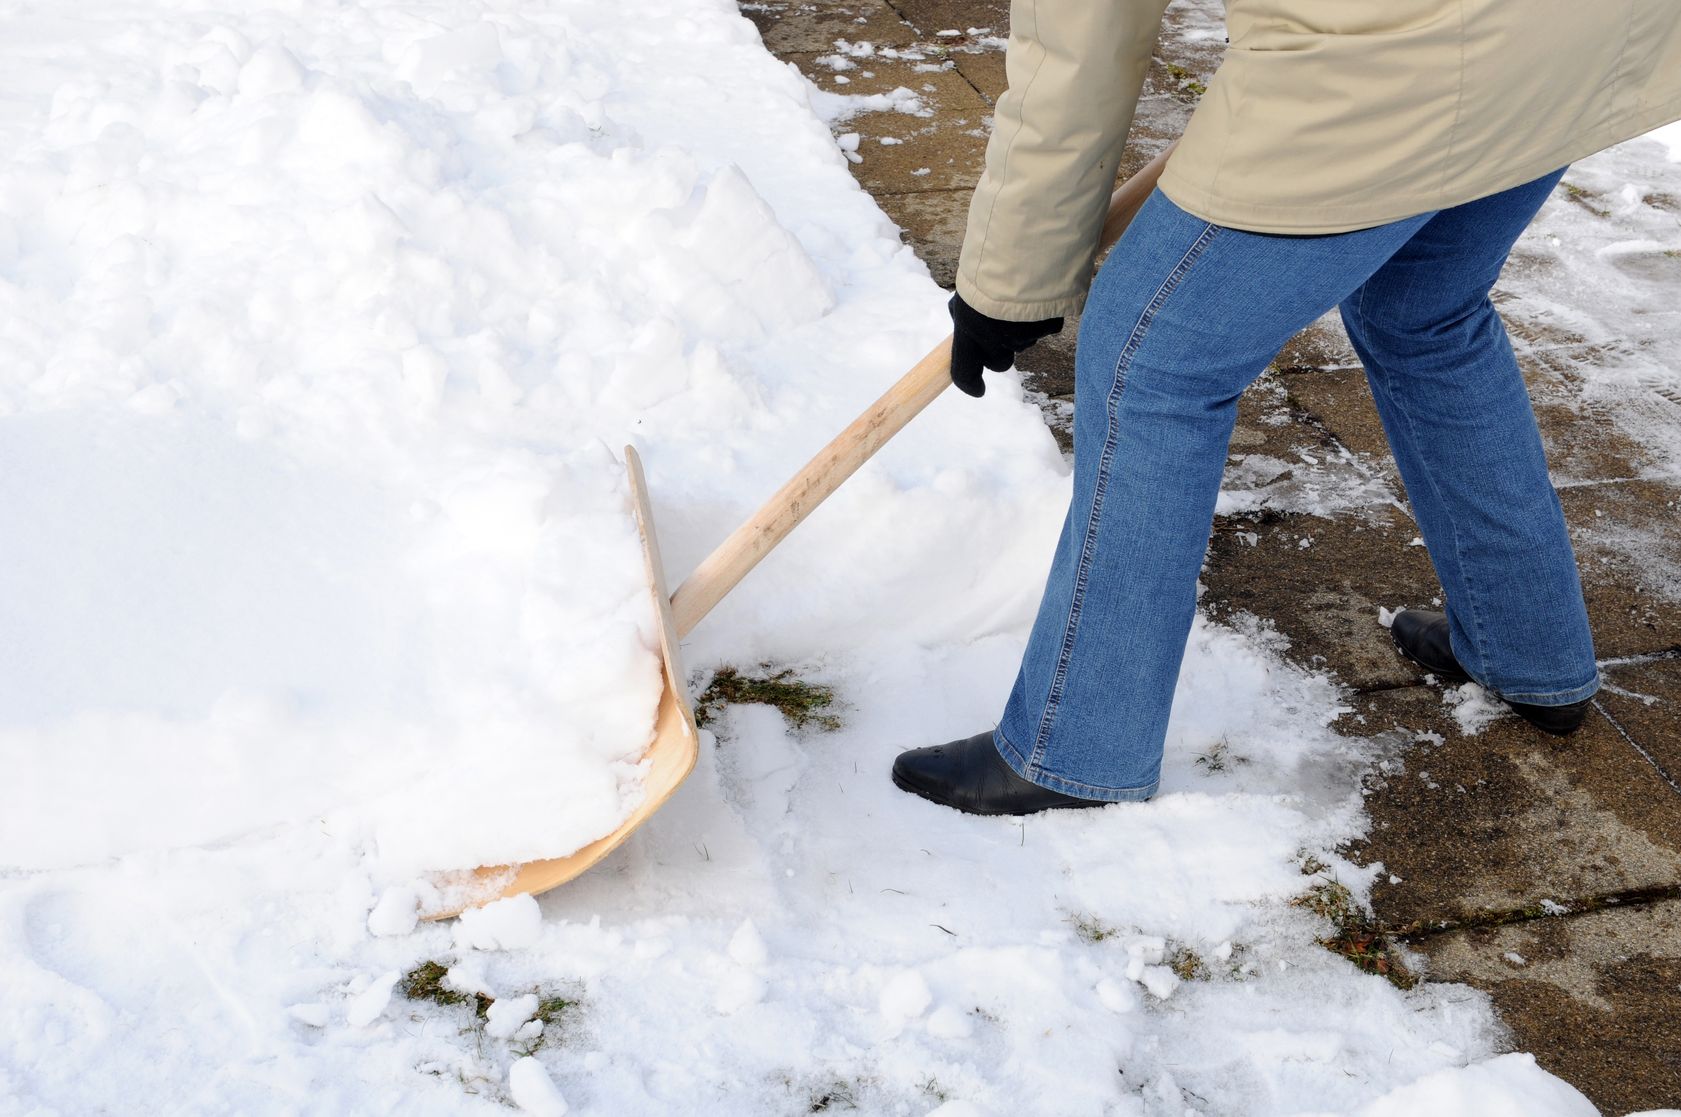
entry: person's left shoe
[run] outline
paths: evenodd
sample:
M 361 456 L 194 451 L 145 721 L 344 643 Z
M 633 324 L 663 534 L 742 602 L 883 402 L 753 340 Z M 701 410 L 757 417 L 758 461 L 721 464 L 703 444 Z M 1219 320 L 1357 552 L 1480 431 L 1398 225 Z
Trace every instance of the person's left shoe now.
M 990 730 L 964 740 L 907 751 L 897 756 L 892 769 L 893 782 L 900 788 L 931 801 L 967 813 L 981 815 L 1025 815 L 1051 809 L 1100 807 L 1110 805 L 1107 801 L 1078 798 L 1039 786 L 1018 776 L 999 755 Z

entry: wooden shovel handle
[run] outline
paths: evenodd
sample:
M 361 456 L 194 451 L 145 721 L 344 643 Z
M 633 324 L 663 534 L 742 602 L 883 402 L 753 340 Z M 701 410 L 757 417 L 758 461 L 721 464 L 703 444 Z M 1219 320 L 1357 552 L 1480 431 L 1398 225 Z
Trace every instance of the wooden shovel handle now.
M 685 637 L 738 583 L 808 515 L 950 384 L 951 336 L 947 337 L 786 483 L 754 515 L 721 543 L 677 589 L 670 600 L 677 634 Z M 1114 191 L 1101 235 L 1102 249 L 1116 242 L 1152 191 L 1172 150 L 1170 146 Z

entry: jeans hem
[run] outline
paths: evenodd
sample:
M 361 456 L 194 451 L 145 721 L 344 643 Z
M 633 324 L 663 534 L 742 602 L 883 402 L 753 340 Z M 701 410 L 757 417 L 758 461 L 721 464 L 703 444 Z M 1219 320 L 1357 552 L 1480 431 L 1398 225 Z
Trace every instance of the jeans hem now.
M 1000 727 L 994 734 L 994 744 L 1001 757 L 1018 776 L 1043 788 L 1079 798 L 1112 802 L 1140 802 L 1150 799 L 1159 789 L 1159 778 L 1141 786 L 1126 788 L 1114 788 L 1091 785 L 1052 774 L 1035 765 L 1029 764 L 1016 747 L 1011 744 Z
M 1532 693 L 1511 692 L 1502 690 L 1493 690 L 1503 701 L 1538 706 L 1565 706 L 1589 699 L 1601 689 L 1601 679 L 1597 670 L 1590 682 L 1581 686 L 1559 691 Z

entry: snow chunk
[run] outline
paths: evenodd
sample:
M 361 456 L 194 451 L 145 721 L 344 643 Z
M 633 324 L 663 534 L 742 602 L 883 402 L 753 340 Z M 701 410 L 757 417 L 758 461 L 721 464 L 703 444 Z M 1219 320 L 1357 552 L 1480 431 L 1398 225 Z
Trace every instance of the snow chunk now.
M 483 20 L 428 38 L 410 46 L 403 55 L 397 68 L 398 76 L 408 81 L 422 97 L 431 97 L 449 79 L 492 70 L 502 59 L 501 42 L 495 25 Z
M 317 1002 L 293 1004 L 287 1011 L 289 1016 L 298 1021 L 311 1027 L 324 1028 L 330 1021 L 330 1010 L 326 1004 Z
M 346 1022 L 353 1027 L 364 1027 L 372 1023 L 384 1013 L 389 1003 L 394 988 L 400 978 L 400 972 L 393 970 L 381 975 L 359 993 L 351 998 L 346 1008 Z
M 1119 1014 L 1127 1014 L 1137 1009 L 1140 999 L 1133 985 L 1105 978 L 1096 985 L 1095 991 L 1101 1004 L 1110 1011 Z
M 818 268 L 799 241 L 783 227 L 740 169 L 732 165 L 721 169 L 705 187 L 697 203 L 649 218 L 639 239 L 649 254 L 642 267 L 662 302 L 676 309 L 692 328 L 714 338 L 753 341 L 819 318 L 831 310 L 836 300 Z
M 1463 733 L 1469 736 L 1477 735 L 1498 719 L 1506 714 L 1508 708 L 1499 699 L 1474 682 L 1467 682 L 1445 692 L 1444 699 L 1451 708 L 1452 715 Z
M 1146 966 L 1138 980 L 1149 992 L 1159 999 L 1164 1000 L 1172 996 L 1183 981 L 1167 966 Z
M 238 75 L 237 88 L 241 97 L 258 98 L 295 91 L 304 85 L 305 71 L 296 58 L 286 48 L 268 43 L 257 50 L 242 67 Z
M 565 1117 L 569 1108 L 564 1098 L 541 1063 L 535 1057 L 527 1056 L 514 1061 L 509 1070 L 509 1093 L 516 1106 L 521 1110 L 537 1117 Z
M 728 952 L 732 959 L 744 967 L 754 968 L 764 965 L 768 958 L 768 952 L 765 942 L 751 919 L 746 919 L 738 928 L 729 942 Z
M 488 1008 L 486 1014 L 486 1033 L 496 1038 L 508 1039 L 516 1035 L 537 1011 L 539 999 L 536 993 L 497 999 Z
M 896 1023 L 902 1023 L 921 1016 L 928 1008 L 932 1001 L 932 994 L 923 976 L 918 971 L 908 970 L 895 975 L 884 985 L 879 998 L 879 1009 L 883 1016 Z
M 458 919 L 455 929 L 455 943 L 458 949 L 503 950 L 522 949 L 534 945 L 540 937 L 542 921 L 541 911 L 535 898 L 527 893 L 499 900 L 479 908 L 465 910 Z
M 1357 1117 L 1412 1117 L 1425 1112 L 1437 1117 L 1598 1117 L 1598 1109 L 1575 1088 L 1538 1067 L 1532 1054 L 1507 1054 L 1470 1066 L 1435 1072 L 1391 1092 L 1357 1111 Z
M 723 977 L 713 1003 L 716 1011 L 723 1015 L 732 1015 L 763 1000 L 767 990 L 764 980 L 755 973 L 740 969 L 727 972 Z
M 930 1015 L 927 1024 L 928 1033 L 938 1038 L 957 1039 L 967 1038 L 974 1031 L 971 1016 L 952 1005 L 942 1005 Z
M 368 926 L 370 933 L 377 936 L 396 936 L 411 933 L 418 924 L 420 903 L 417 891 L 411 886 L 404 885 L 385 889 L 369 915 Z

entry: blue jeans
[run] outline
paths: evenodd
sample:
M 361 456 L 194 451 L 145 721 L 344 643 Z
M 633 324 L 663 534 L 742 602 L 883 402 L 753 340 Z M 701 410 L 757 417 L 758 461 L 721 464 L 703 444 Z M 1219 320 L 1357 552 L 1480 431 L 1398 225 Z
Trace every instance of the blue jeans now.
M 1073 494 L 1037 619 L 994 743 L 1016 773 L 1044 787 L 1086 798 L 1118 801 L 1147 799 L 1158 786 L 1166 730 L 1240 395 L 1292 336 L 1336 306 L 1363 362 L 1418 524 L 1444 590 L 1454 652 L 1471 677 L 1507 700 L 1543 705 L 1572 703 L 1595 693 L 1598 675 L 1576 564 L 1521 373 L 1489 294 L 1513 243 L 1561 177 L 1560 173 L 1468 204 L 1364 230 L 1325 236 L 1265 236 L 1217 226 L 1185 213 L 1159 192 L 1151 197 L 1095 279 L 1078 340 Z

